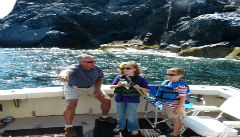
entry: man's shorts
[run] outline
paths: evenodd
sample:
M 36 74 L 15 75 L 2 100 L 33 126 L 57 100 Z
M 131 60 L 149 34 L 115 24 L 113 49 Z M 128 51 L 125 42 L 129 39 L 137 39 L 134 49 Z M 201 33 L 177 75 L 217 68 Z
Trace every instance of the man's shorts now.
M 182 106 L 181 113 L 177 114 L 174 114 L 173 111 L 175 108 L 165 107 L 163 107 L 162 112 L 163 115 L 167 115 L 168 118 L 176 118 L 185 116 L 185 108 L 183 107 Z
M 95 85 L 92 86 L 88 88 L 79 88 L 75 86 L 70 86 L 67 84 L 64 85 L 65 98 L 68 99 L 77 99 L 81 96 L 79 95 L 88 95 L 92 97 L 94 97 L 95 87 Z M 103 96 L 107 94 L 104 91 L 100 90 L 100 95 Z

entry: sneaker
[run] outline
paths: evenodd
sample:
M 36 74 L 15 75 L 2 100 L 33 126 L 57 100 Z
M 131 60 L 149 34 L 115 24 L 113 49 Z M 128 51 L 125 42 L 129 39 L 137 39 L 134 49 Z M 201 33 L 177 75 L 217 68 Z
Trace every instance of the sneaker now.
M 135 136 L 139 134 L 138 130 L 136 131 L 132 131 L 131 135 Z
M 179 136 L 174 136 L 170 134 L 166 134 L 166 137 L 181 137 Z
M 120 130 L 116 128 L 115 128 L 112 130 L 116 133 L 120 132 Z
M 65 133 L 67 137 L 77 137 L 77 133 L 73 127 L 71 127 L 63 129 L 65 130 Z
M 110 123 L 117 123 L 117 120 L 109 116 L 107 118 L 103 118 L 100 116 L 98 120 L 100 121 L 104 121 Z

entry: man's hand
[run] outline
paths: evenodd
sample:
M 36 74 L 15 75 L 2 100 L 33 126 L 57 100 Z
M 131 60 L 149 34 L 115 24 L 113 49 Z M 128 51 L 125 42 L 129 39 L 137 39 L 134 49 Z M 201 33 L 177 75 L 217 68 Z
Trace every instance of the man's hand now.
M 59 75 L 58 78 L 60 80 L 63 82 L 67 82 L 68 80 L 68 76 L 64 75 L 64 76 Z
M 95 90 L 93 94 L 94 94 L 94 97 L 96 97 L 100 96 L 100 90 Z
M 64 70 L 59 74 L 58 79 L 61 80 L 63 82 L 67 82 L 69 77 L 70 74 L 71 76 L 72 72 L 71 70 Z

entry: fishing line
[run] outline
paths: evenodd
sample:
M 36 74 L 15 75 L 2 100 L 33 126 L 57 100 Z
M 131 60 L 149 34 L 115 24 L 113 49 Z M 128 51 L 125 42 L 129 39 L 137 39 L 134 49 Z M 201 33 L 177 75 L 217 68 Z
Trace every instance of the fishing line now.
M 65 15 L 57 14 L 65 18 L 75 25 L 75 27 L 83 33 L 93 44 L 98 50 L 101 44 L 90 34 L 90 33 L 75 20 L 68 16 L 63 16 Z M 116 57 L 114 57 L 114 55 L 109 53 L 106 49 L 102 49 L 100 50 L 104 51 L 109 58 L 106 58 L 109 60 L 110 58 L 110 61 L 114 63 L 115 66 L 118 66 L 118 62 L 116 61 Z
M 70 23 L 74 24 L 74 25 L 77 29 L 78 30 L 84 34 L 84 36 L 92 42 L 95 48 L 99 49 L 99 48 L 101 44 L 81 25 L 75 20 L 72 18 L 68 16 L 64 15 L 61 14 L 55 11 L 53 11 L 53 13 L 62 17 L 68 20 L 69 22 L 70 20 Z M 107 51 L 104 49 L 100 49 L 105 52 L 108 57 L 107 59 L 114 63 L 114 65 L 118 66 L 118 62 L 114 59 L 117 59 L 112 55 L 114 54 L 111 54 Z M 17 2 L 16 3 L 19 7 L 21 12 L 23 9 L 19 3 Z M 43 45 L 41 41 L 39 39 L 38 43 L 39 41 L 40 46 L 44 47 L 43 46 Z M 60 7 L 55 7 L 53 4 L 53 7 L 57 9 L 58 8 Z M 44 16 L 45 19 L 48 23 L 46 16 Z M 33 30 L 35 33 L 37 32 Z
M 87 30 L 79 23 L 74 19 L 69 16 L 63 15 L 59 12 L 57 12 L 56 10 L 51 12 L 54 14 L 59 15 L 59 16 L 64 18 L 65 19 L 66 19 L 75 26 L 75 28 L 81 32 L 82 32 L 82 33 L 86 38 L 90 40 L 95 48 L 99 49 L 100 45 L 101 45 Z M 113 64 L 117 69 L 119 64 L 119 63 L 120 62 L 116 61 L 116 55 L 114 56 L 115 55 L 110 53 L 105 49 L 101 49 L 102 51 L 106 53 L 107 57 L 108 57 L 107 60 L 109 60 L 115 64 Z M 52 6 L 57 9 L 60 7 L 56 7 L 53 3 Z M 17 3 L 19 6 L 22 11 L 24 9 L 18 4 L 20 3 Z M 45 15 L 44 17 L 47 22 L 47 19 Z M 39 42 L 42 47 L 42 44 L 40 40 Z
M 100 43 L 81 25 L 75 20 L 68 16 L 63 16 L 65 15 L 57 14 L 65 18 L 75 25 L 75 27 L 83 33 L 93 44 L 96 48 L 99 48 L 100 47 Z M 111 61 L 117 66 L 118 66 L 118 62 L 113 58 L 112 54 L 110 54 L 107 50 L 103 49 L 102 49 L 106 54 L 109 58 L 110 56 Z M 109 59 L 108 57 L 107 59 Z
M 19 0 L 17 0 L 16 3 L 18 7 L 19 7 L 21 12 L 22 12 L 23 9 L 19 3 Z M 38 41 L 41 46 L 42 48 L 43 46 L 40 40 Z M 35 30 L 33 30 L 34 33 L 34 36 L 38 37 L 36 36 L 38 35 L 35 35 L 36 33 L 37 34 Z M 13 9 L 14 9 L 14 8 L 13 7 Z
M 100 43 L 81 25 L 75 20 L 68 16 L 63 16 L 65 15 L 57 14 L 63 17 L 68 20 L 75 25 L 75 27 L 83 33 L 93 44 L 96 48 L 99 48 L 100 47 Z M 102 49 L 106 54 L 109 58 L 110 56 L 111 61 L 114 63 L 115 67 L 118 67 L 118 63 L 111 55 L 107 50 L 103 49 Z M 138 91 L 141 95 L 141 96 L 145 97 L 141 91 L 139 89 Z

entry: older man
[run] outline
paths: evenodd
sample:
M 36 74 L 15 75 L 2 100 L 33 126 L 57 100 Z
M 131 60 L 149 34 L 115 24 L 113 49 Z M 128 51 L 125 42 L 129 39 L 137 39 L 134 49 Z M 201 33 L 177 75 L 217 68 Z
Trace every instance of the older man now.
M 65 93 L 67 102 L 67 106 L 64 112 L 65 124 L 65 132 L 68 137 L 72 137 L 77 136 L 77 132 L 74 129 L 72 123 L 75 113 L 79 96 L 83 94 L 87 94 L 91 95 L 100 101 L 101 103 L 102 116 L 98 117 L 100 121 L 104 121 L 112 123 L 116 123 L 118 121 L 108 116 L 108 113 L 110 109 L 111 103 L 111 98 L 103 91 L 101 91 L 102 79 L 104 77 L 103 72 L 101 68 L 97 66 L 95 66 L 95 61 L 93 57 L 89 55 L 83 54 L 77 57 L 78 61 L 79 64 L 73 65 L 64 70 L 60 73 L 58 77 L 61 81 L 66 82 L 67 82 L 65 90 Z

